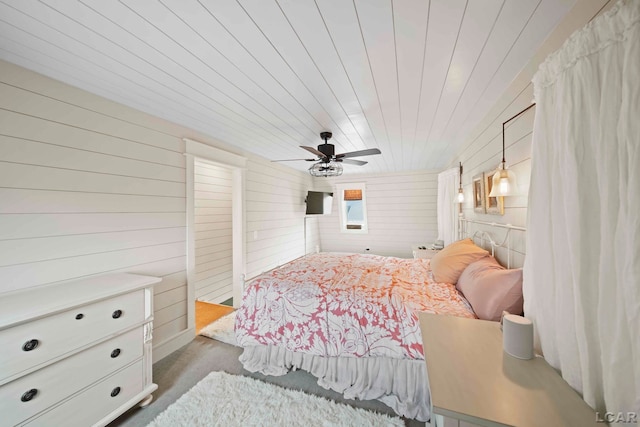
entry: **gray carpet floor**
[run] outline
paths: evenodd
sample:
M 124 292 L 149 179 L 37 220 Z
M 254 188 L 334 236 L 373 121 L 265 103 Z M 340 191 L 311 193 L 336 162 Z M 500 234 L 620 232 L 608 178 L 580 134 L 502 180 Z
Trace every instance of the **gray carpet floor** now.
M 308 393 L 325 397 L 335 401 L 366 409 L 391 415 L 395 415 L 391 409 L 382 403 L 377 401 L 348 400 L 343 398 L 341 394 L 323 388 L 317 385 L 315 377 L 303 371 L 295 371 L 279 377 L 266 376 L 245 371 L 238 359 L 242 349 L 208 338 L 197 336 L 192 342 L 154 364 L 153 369 L 154 382 L 158 385 L 158 389 L 153 393 L 154 399 L 148 407 L 140 409 L 136 406 L 111 423 L 108 427 L 137 427 L 145 426 L 172 403 L 212 371 L 222 371 L 233 374 L 239 374 L 255 378 L 287 388 L 301 390 Z M 426 424 L 415 420 L 405 419 L 405 425 L 412 427 L 422 427 Z

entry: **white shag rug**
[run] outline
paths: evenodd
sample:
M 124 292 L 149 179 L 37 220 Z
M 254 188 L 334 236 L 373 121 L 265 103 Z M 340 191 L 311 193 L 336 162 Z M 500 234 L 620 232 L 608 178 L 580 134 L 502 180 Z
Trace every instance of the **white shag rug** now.
M 205 336 L 232 345 L 237 346 L 234 329 L 236 313 L 235 310 L 229 314 L 222 317 L 201 329 L 199 335 Z
M 219 372 L 212 372 L 155 418 L 147 427 L 172 427 L 187 426 L 191 427 L 232 426 L 383 426 L 404 426 L 403 420 L 398 417 L 392 417 L 339 403 L 296 390 L 291 390 L 247 377 Z

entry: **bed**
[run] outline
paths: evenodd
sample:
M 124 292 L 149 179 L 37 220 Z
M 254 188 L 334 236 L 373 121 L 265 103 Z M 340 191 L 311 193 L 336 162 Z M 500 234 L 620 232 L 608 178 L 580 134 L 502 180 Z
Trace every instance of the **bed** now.
M 378 399 L 394 409 L 398 414 L 423 421 L 429 420 L 429 396 L 417 310 L 472 318 L 476 317 L 471 306 L 453 284 L 435 282 L 428 259 L 405 259 L 364 254 L 320 253 L 308 255 L 254 279 L 245 289 L 242 304 L 236 315 L 236 340 L 244 349 L 240 359 L 246 370 L 271 375 L 283 375 L 292 369 L 303 369 L 317 377 L 319 385 L 335 390 L 352 399 Z

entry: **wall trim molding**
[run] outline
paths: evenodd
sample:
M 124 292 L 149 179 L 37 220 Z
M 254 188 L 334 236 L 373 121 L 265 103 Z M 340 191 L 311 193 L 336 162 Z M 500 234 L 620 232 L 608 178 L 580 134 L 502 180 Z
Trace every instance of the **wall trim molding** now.
M 246 168 L 247 159 L 245 157 L 237 155 L 227 151 L 219 149 L 203 143 L 186 138 L 182 138 L 185 143 L 185 154 L 189 154 L 206 160 L 224 167 L 229 167 Z

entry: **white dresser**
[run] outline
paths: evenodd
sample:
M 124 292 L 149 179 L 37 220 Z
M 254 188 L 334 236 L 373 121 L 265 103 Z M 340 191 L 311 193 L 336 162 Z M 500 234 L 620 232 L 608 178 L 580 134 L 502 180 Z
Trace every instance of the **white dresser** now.
M 153 300 L 152 285 L 162 280 L 155 277 L 118 273 L 55 284 L 0 295 L 0 416 L 2 425 L 57 426 L 78 426 L 105 425 L 136 404 L 144 406 L 152 400 L 151 394 L 157 387 L 152 381 L 151 335 L 152 328 Z

